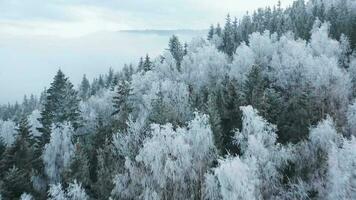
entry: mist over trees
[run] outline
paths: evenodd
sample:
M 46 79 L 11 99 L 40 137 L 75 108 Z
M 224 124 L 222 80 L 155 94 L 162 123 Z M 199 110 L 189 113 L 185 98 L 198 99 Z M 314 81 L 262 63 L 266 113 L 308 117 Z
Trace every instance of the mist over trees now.
M 22 103 L 0 106 L 0 199 L 54 199 L 58 200 L 75 199 L 204 199 L 208 200 L 225 199 L 356 199 L 356 71 L 356 2 L 351 0 L 324 1 L 320 0 L 297 0 L 289 7 L 282 9 L 280 4 L 272 8 L 262 8 L 237 20 L 228 15 L 224 25 L 211 25 L 206 38 L 195 38 L 189 43 L 184 43 L 176 36 L 172 36 L 165 51 L 155 59 L 146 54 L 134 65 L 125 65 L 119 72 L 112 69 L 106 74 L 89 81 L 84 74 L 81 85 L 75 87 L 60 69 L 55 76 L 52 83 L 38 98 L 34 95 L 24 98 Z

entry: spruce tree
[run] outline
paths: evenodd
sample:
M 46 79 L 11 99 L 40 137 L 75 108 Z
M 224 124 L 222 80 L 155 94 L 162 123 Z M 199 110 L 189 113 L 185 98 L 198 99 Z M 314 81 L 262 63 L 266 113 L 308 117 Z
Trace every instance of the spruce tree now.
M 32 190 L 31 176 L 32 170 L 32 163 L 34 158 L 33 141 L 30 132 L 30 127 L 28 123 L 27 118 L 23 117 L 19 123 L 17 131 L 18 133 L 14 144 L 7 148 L 0 160 L 0 177 L 3 181 L 2 191 L 0 191 L 4 196 L 6 198 L 10 199 L 17 198 L 24 192 L 31 192 Z
M 150 58 L 148 54 L 147 53 L 145 59 L 143 63 L 143 68 L 144 72 L 150 71 L 152 68 L 152 61 L 151 63 Z
M 70 166 L 66 168 L 63 175 L 64 181 L 64 182 L 68 183 L 73 181 L 76 180 L 81 183 L 85 188 L 89 188 L 90 186 L 89 162 L 89 161 L 83 145 L 78 141 L 75 145 L 75 153 L 70 162 Z
M 128 101 L 128 100 L 131 90 L 130 86 L 131 87 L 129 82 L 124 80 L 121 80 L 118 85 L 117 88 L 117 92 L 116 96 L 113 97 L 113 106 L 115 110 L 114 111 L 112 114 L 113 115 L 118 115 L 118 125 L 121 130 L 125 129 L 126 127 L 126 122 L 131 111 L 131 107 Z
M 143 66 L 144 60 L 143 62 L 143 57 L 140 57 L 140 59 L 137 69 L 138 72 L 143 71 Z
M 178 38 L 176 35 L 174 35 L 170 38 L 169 43 L 169 50 L 176 62 L 177 67 L 178 71 L 180 71 L 181 63 L 183 59 L 184 54 L 184 50 L 183 47 Z
M 46 99 L 44 103 L 43 108 L 41 112 L 41 117 L 38 119 L 42 126 L 37 130 L 42 134 L 36 138 L 35 152 L 36 156 L 35 169 L 41 172 L 43 169 L 43 162 L 41 161 L 41 157 L 43 148 L 50 140 L 50 136 L 52 125 L 59 124 L 65 122 L 70 122 L 74 129 L 79 128 L 80 124 L 79 98 L 78 97 L 77 91 L 75 91 L 72 84 L 60 69 L 54 78 L 50 88 L 46 91 Z
M 90 94 L 90 84 L 87 78 L 86 77 L 85 73 L 82 80 L 82 81 L 79 88 L 79 95 L 80 99 L 85 101 L 86 100 L 89 98 Z
M 233 24 L 232 26 L 230 15 L 227 15 L 226 21 L 222 36 L 222 43 L 220 47 L 220 50 L 224 52 L 231 57 L 234 53 L 235 49 L 234 37 L 233 28 Z
M 112 68 L 110 68 L 105 80 L 105 88 L 107 89 L 111 87 L 114 77 L 114 72 Z
M 257 65 L 253 65 L 248 75 L 246 80 L 243 85 L 242 90 L 243 96 L 243 100 L 245 105 L 252 105 L 255 109 L 259 110 L 261 108 L 262 104 L 263 93 L 267 85 L 265 80 L 262 74 L 261 67 Z
M 208 35 L 207 38 L 209 40 L 213 39 L 214 33 L 215 35 L 215 30 L 213 25 L 211 25 L 209 29 Z
M 1 192 L 3 198 L 6 199 L 19 199 L 22 193 L 26 192 L 27 193 L 31 193 L 32 189 L 31 182 L 30 183 L 28 175 L 25 170 L 19 169 L 15 166 L 13 166 L 5 172 L 5 176 L 4 177 L 0 182 L 0 194 Z
M 222 30 L 220 25 L 219 22 L 216 26 L 215 30 L 215 34 L 220 37 L 222 36 Z

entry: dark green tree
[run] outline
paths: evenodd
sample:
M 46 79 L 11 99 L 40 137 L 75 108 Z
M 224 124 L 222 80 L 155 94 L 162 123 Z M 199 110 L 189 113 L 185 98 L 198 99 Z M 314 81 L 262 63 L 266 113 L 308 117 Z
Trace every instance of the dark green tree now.
M 209 30 L 207 38 L 209 40 L 213 39 L 213 37 L 215 33 L 214 25 L 211 25 L 209 29 Z
M 127 120 L 132 108 L 131 107 L 128 100 L 131 90 L 130 82 L 123 80 L 121 80 L 118 85 L 117 88 L 117 92 L 115 96 L 113 98 L 113 106 L 115 110 L 112 114 L 113 115 L 118 115 L 118 123 L 119 129 L 123 130 L 126 129 L 127 124 L 126 123 Z
M 146 54 L 145 59 L 143 63 L 143 70 L 146 72 L 151 70 L 152 68 L 152 61 L 151 63 L 150 58 L 148 54 Z
M 79 96 L 81 100 L 87 100 L 89 98 L 90 94 L 90 84 L 87 78 L 86 77 L 85 73 L 82 79 L 81 83 L 79 87 Z
M 89 165 L 89 161 L 83 145 L 78 141 L 75 145 L 75 153 L 70 162 L 70 164 L 68 168 L 64 171 L 63 176 L 64 182 L 68 183 L 72 182 L 76 180 L 82 184 L 85 188 L 89 189 L 90 187 L 90 182 Z
M 175 59 L 178 71 L 180 71 L 181 63 L 183 59 L 184 54 L 184 50 L 183 47 L 178 38 L 176 35 L 174 35 L 170 38 L 169 43 L 169 50 L 174 59 Z

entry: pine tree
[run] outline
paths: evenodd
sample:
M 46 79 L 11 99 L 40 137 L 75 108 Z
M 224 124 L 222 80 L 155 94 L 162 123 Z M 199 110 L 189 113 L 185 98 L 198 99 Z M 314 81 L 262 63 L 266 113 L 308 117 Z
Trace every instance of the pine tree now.
M 222 36 L 222 30 L 220 25 L 219 22 L 216 26 L 215 30 L 215 34 L 220 37 Z
M 140 59 L 137 69 L 138 72 L 143 71 L 143 66 L 144 60 L 143 62 L 143 57 L 140 57 Z
M 234 130 L 241 127 L 241 112 L 239 107 L 242 105 L 240 95 L 238 92 L 238 86 L 236 80 L 232 79 L 231 80 L 229 76 L 225 76 L 221 84 L 220 95 L 220 100 L 219 98 L 220 105 L 222 134 L 223 136 L 223 144 L 224 144 L 222 153 L 226 154 L 227 153 L 236 153 L 237 151 L 236 145 L 234 145 L 233 140 Z
M 85 73 L 82 80 L 82 81 L 79 88 L 79 98 L 80 96 L 81 100 L 85 100 L 84 101 L 88 99 L 90 95 L 90 84 L 87 78 L 86 77 Z
M 112 84 L 112 82 L 114 78 L 114 72 L 112 68 L 110 68 L 107 77 L 106 75 L 105 83 L 105 87 L 106 89 L 110 88 L 110 87 Z
M 231 57 L 234 53 L 235 49 L 234 37 L 233 28 L 233 24 L 232 26 L 230 15 L 227 15 L 226 21 L 222 36 L 222 44 L 220 48 L 220 50 L 224 52 Z
M 98 163 L 97 174 L 97 182 L 96 182 L 94 187 L 98 197 L 102 199 L 108 199 L 112 190 L 114 186 L 113 181 L 112 181 L 114 177 L 114 173 L 116 170 L 117 164 L 116 166 L 115 160 L 118 159 L 114 156 L 112 146 L 109 141 L 107 139 L 103 148 L 98 149 L 97 156 Z
M 24 172 L 27 177 L 27 179 L 22 180 L 30 182 L 30 176 L 32 163 L 34 158 L 33 139 L 30 133 L 30 128 L 26 117 L 22 118 L 16 131 L 18 132 L 15 142 L 5 150 L 4 154 L 0 162 L 0 172 L 4 172 L 14 166 L 15 166 Z
M 131 111 L 131 107 L 128 101 L 128 100 L 131 90 L 130 86 L 131 87 L 129 82 L 124 80 L 121 80 L 118 85 L 117 88 L 117 95 L 113 97 L 113 106 L 115 110 L 114 111 L 112 114 L 113 115 L 118 115 L 119 117 L 118 125 L 121 130 L 122 128 L 122 130 L 126 128 L 126 121 Z
M 83 184 L 84 188 L 88 188 L 90 184 L 89 161 L 84 148 L 83 145 L 78 142 L 75 145 L 75 153 L 70 162 L 70 166 L 65 169 L 63 177 L 64 177 L 64 182 L 68 182 L 66 183 L 72 182 L 76 180 Z
M 210 40 L 212 39 L 215 33 L 214 25 L 211 25 L 208 33 L 207 39 Z
M 66 122 L 70 122 L 74 129 L 79 128 L 80 124 L 79 100 L 77 92 L 73 89 L 73 85 L 63 73 L 60 69 L 54 78 L 54 81 L 51 83 L 51 87 L 47 90 L 46 95 L 46 99 L 44 103 L 43 108 L 41 112 L 41 118 L 38 119 L 42 126 L 37 130 L 42 134 L 36 138 L 35 151 L 35 169 L 41 172 L 43 169 L 43 163 L 41 159 L 43 148 L 50 140 L 52 125 L 56 126 L 61 123 Z
M 169 50 L 176 62 L 178 71 L 180 71 L 181 63 L 183 59 L 184 54 L 184 50 L 183 47 L 180 42 L 177 36 L 174 35 L 170 38 L 169 43 Z
M 144 72 L 150 71 L 152 68 L 152 61 L 151 63 L 150 58 L 148 54 L 147 53 L 145 59 L 143 63 L 143 68 Z
M 0 186 L 1 191 L 0 192 L 3 196 L 4 199 L 19 199 L 22 193 L 27 192 L 25 193 L 30 193 L 32 190 L 31 183 L 29 180 L 30 177 L 28 175 L 25 171 L 14 166 L 13 167 L 7 170 L 4 177 L 0 182 L 1 188 Z
M 247 76 L 247 78 L 243 85 L 242 91 L 243 95 L 243 100 L 245 105 L 251 105 L 258 110 L 262 107 L 263 95 L 263 93 L 266 87 L 266 82 L 262 74 L 260 66 L 254 65 L 251 70 Z
M 209 120 L 212 127 L 213 134 L 214 138 L 214 143 L 220 154 L 224 154 L 222 153 L 225 152 L 222 129 L 221 124 L 221 119 L 219 111 L 218 100 L 216 92 L 210 92 L 208 97 L 207 106 L 207 112 L 209 115 Z

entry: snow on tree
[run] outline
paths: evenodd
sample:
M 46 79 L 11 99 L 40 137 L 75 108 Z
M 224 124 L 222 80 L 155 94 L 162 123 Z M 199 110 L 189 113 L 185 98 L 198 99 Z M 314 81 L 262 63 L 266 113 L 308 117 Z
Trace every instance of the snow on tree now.
M 277 40 L 277 36 L 276 34 L 272 34 L 267 30 L 262 33 L 262 34 L 257 32 L 253 33 L 249 36 L 249 45 L 252 51 L 254 52 L 255 56 L 255 64 L 262 65 L 260 66 L 266 67 L 272 58 L 273 53 L 275 52 L 275 48 Z
M 23 193 L 20 198 L 20 200 L 33 200 L 33 199 L 32 195 L 25 193 Z
M 356 101 L 353 102 L 353 103 L 348 106 L 347 115 L 347 122 L 348 130 L 350 135 L 354 135 L 355 137 L 356 133 Z
M 207 185 L 205 191 L 208 199 L 211 199 L 211 190 L 216 197 L 216 188 L 218 186 L 222 199 L 247 199 L 276 198 L 281 186 L 283 175 L 280 170 L 284 168 L 292 155 L 290 149 L 284 147 L 276 142 L 277 136 L 275 132 L 277 128 L 258 115 L 258 112 L 250 106 L 241 107 L 243 117 L 242 130 L 237 132 L 235 137 L 236 143 L 241 151 L 241 157 L 230 157 L 219 161 L 220 165 L 213 170 L 213 175 L 216 178 L 217 182 L 208 174 L 206 178 L 208 184 L 219 184 L 215 187 Z
M 88 133 L 93 133 L 98 124 L 98 119 L 99 119 L 105 124 L 109 124 L 111 121 L 112 114 L 114 111 L 113 105 L 112 101 L 115 94 L 115 91 L 105 90 L 100 94 L 94 95 L 90 97 L 87 101 L 81 101 L 79 107 L 81 115 L 81 117 L 83 120 L 83 127 L 80 128 L 79 132 Z
M 55 184 L 51 184 L 49 189 L 48 192 L 48 199 L 53 200 L 85 200 L 89 199 L 89 198 L 85 191 L 82 187 L 81 184 L 74 180 L 75 181 L 71 183 L 70 182 L 68 187 L 65 191 L 60 183 Z
M 41 127 L 41 124 L 38 119 L 41 117 L 40 111 L 38 110 L 34 110 L 28 117 L 28 121 L 30 126 L 31 126 L 30 130 L 32 135 L 35 137 L 39 137 L 41 134 L 38 130 L 39 127 Z
M 67 200 L 67 198 L 64 190 L 63 189 L 61 184 L 59 183 L 57 184 L 51 184 L 49 189 L 48 194 L 49 200 Z
M 256 173 L 256 170 L 253 165 L 254 163 L 247 164 L 238 157 L 229 157 L 219 161 L 219 166 L 213 170 L 213 174 L 207 174 L 206 176 L 205 195 L 205 199 L 213 200 L 214 199 L 221 199 L 225 200 L 236 199 L 247 200 L 260 199 L 262 198 L 259 192 L 257 187 L 259 184 L 259 179 Z
M 16 134 L 16 126 L 15 122 L 14 122 L 10 120 L 4 121 L 0 120 L 0 136 L 3 140 L 5 142 L 6 146 L 11 146 L 15 140 Z
M 148 138 L 144 141 L 143 145 L 134 161 L 139 163 L 140 168 L 130 160 L 126 160 L 125 165 L 128 170 L 128 174 L 120 174 L 114 181 L 116 185 L 112 193 L 115 197 L 120 198 L 121 195 L 130 196 L 130 191 L 134 191 L 131 187 L 139 185 L 144 186 L 145 190 L 141 192 L 140 197 L 143 199 L 148 190 L 155 191 L 160 198 L 170 197 L 177 198 L 191 198 L 200 196 L 199 190 L 200 190 L 204 174 L 208 166 L 214 158 L 215 151 L 212 134 L 208 121 L 208 116 L 196 114 L 195 118 L 190 122 L 186 128 L 178 128 L 174 131 L 171 124 L 162 125 L 152 124 L 151 129 L 152 137 Z M 129 186 L 125 180 L 131 179 Z
M 67 193 L 68 199 L 73 200 L 88 200 L 89 198 L 85 191 L 82 187 L 81 183 L 78 183 L 75 179 L 74 182 L 69 184 L 69 187 L 67 189 Z
M 328 168 L 327 185 L 326 196 L 328 200 L 337 199 L 356 199 L 356 171 L 355 167 L 356 163 L 356 140 L 353 135 L 350 140 L 345 139 L 341 148 L 334 145 L 329 149 Z
M 237 47 L 236 52 L 233 57 L 233 61 L 230 66 L 231 66 L 230 72 L 232 75 L 234 77 L 241 83 L 245 82 L 247 74 L 249 73 L 252 67 L 255 62 L 255 57 L 254 53 L 251 48 L 244 43 L 241 44 L 241 45 Z
M 200 48 L 195 52 L 189 52 L 184 58 L 182 65 L 182 72 L 183 80 L 189 85 L 191 85 L 198 90 L 203 87 L 207 87 L 215 84 L 225 76 L 228 71 L 228 66 L 227 57 L 223 53 L 218 51 L 215 47 L 211 45 L 207 45 Z
M 61 179 L 61 174 L 65 167 L 68 167 L 71 159 L 74 154 L 74 146 L 72 142 L 72 137 L 74 133 L 73 129 L 69 123 L 66 123 L 58 125 L 53 125 L 51 133 L 50 142 L 45 145 L 43 153 L 43 160 L 45 168 L 45 172 L 49 179 L 51 183 L 58 183 Z
M 250 106 L 241 107 L 243 114 L 242 120 L 243 120 L 241 131 L 236 133 L 236 142 L 239 146 L 241 150 L 243 160 L 247 163 L 255 163 L 257 170 L 257 175 L 261 183 L 259 186 L 259 190 L 264 198 L 271 198 L 280 184 L 283 176 L 280 172 L 280 170 L 287 165 L 287 161 L 291 158 L 291 153 L 288 148 L 283 147 L 282 145 L 277 143 L 276 126 L 269 123 L 266 120 L 259 116 L 257 111 Z

